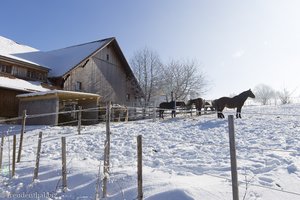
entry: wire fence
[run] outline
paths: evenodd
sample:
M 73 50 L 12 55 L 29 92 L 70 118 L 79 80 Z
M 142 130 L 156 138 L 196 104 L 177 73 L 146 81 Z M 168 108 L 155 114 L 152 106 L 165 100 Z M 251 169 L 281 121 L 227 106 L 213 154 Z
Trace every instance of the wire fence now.
M 78 115 L 79 112 L 104 112 L 106 107 L 93 108 L 71 111 L 60 112 L 59 114 L 77 114 L 77 119 L 72 121 L 64 122 L 55 125 L 43 126 L 26 126 L 25 132 L 31 132 L 30 138 L 38 138 L 38 132 L 33 130 L 43 130 L 43 136 L 42 149 L 46 148 L 48 153 L 50 149 L 57 151 L 61 148 L 60 139 L 57 135 L 62 136 L 66 136 L 67 140 L 67 172 L 69 179 L 77 179 L 81 172 L 77 167 L 78 163 L 82 162 L 86 163 L 97 159 L 97 163 L 92 165 L 91 169 L 97 174 L 92 181 L 96 188 L 94 193 L 100 195 L 99 188 L 102 183 L 102 179 L 105 175 L 100 169 L 104 162 L 103 154 L 105 147 L 105 132 L 104 127 L 98 130 L 81 131 L 82 135 L 78 135 L 78 130 L 77 123 L 79 122 Z M 8 179 L 4 182 L 8 185 L 12 183 L 11 174 L 11 167 L 12 157 L 11 152 L 12 140 L 11 136 L 23 130 L 20 125 L 15 125 L 21 122 L 22 117 L 18 117 L 13 119 L 1 120 L 1 124 L 5 124 L 10 128 L 1 131 L 5 142 L 1 147 L 5 156 L 3 156 L 4 165 L 2 165 L 1 174 Z M 157 119 L 157 108 L 126 107 L 126 109 L 117 107 L 112 107 L 112 111 L 115 110 L 116 114 L 112 114 L 110 120 L 113 121 L 124 121 L 128 112 L 128 120 L 148 119 Z M 112 152 L 111 157 L 112 161 L 110 164 L 110 180 L 118 179 L 122 176 L 126 178 L 127 174 L 120 174 L 120 168 L 136 168 L 136 164 L 131 160 L 127 163 L 121 163 L 113 157 L 121 152 Z M 289 149 L 252 147 L 236 144 L 238 160 L 248 158 L 239 157 L 239 150 L 254 151 L 263 153 L 265 151 L 285 153 L 294 153 L 296 157 L 299 157 L 299 148 Z M 295 117 L 299 121 L 300 114 L 258 112 L 246 110 L 243 114 L 255 117 L 272 116 L 279 116 L 283 119 L 290 117 Z M 283 189 L 264 185 L 245 180 L 239 180 L 239 184 L 248 186 L 258 187 L 274 191 L 300 196 L 300 193 Z M 41 173 L 40 180 L 50 177 L 54 172 L 47 167 L 48 163 L 44 160 L 48 155 L 42 155 L 41 160 Z M 51 182 L 55 186 L 51 192 L 57 196 L 65 197 L 61 185 L 61 180 L 60 176 L 55 176 Z M 215 144 L 211 142 L 203 142 L 198 144 L 203 147 L 219 148 L 225 150 L 229 149 L 229 144 Z M 214 170 L 204 170 L 200 173 L 231 182 L 231 179 L 223 175 L 213 174 Z M 196 116 L 196 110 L 185 110 L 177 109 L 178 116 L 185 117 Z M 53 130 L 57 125 L 62 126 L 71 124 L 76 125 L 68 128 L 64 133 L 59 133 L 53 134 Z M 55 115 L 58 113 L 48 113 L 37 115 L 27 115 L 26 119 Z M 202 116 L 209 117 L 208 120 L 216 118 L 216 116 L 211 116 L 216 113 L 212 111 L 202 111 Z M 124 191 L 125 186 L 121 183 L 113 182 L 118 185 L 119 191 L 113 191 L 119 193 L 119 195 L 124 197 Z M 156 150 L 145 141 L 143 150 L 148 152 Z M 125 150 L 121 154 L 127 155 L 131 157 L 135 157 L 137 152 L 129 152 Z M 97 123 L 106 122 L 106 113 L 97 119 Z M 59 160 L 61 156 L 59 152 L 50 156 L 55 160 Z M 80 144 L 81 142 L 90 143 L 92 147 L 84 146 L 88 149 L 84 149 Z M 34 163 L 34 156 L 30 155 L 26 161 Z M 184 142 L 176 138 L 172 141 L 177 144 Z M 229 153 L 226 153 L 222 159 L 229 159 Z M 56 174 L 60 169 L 60 165 L 56 163 Z M 85 136 L 90 134 L 96 135 L 91 139 Z M 33 147 L 27 144 L 24 148 L 24 151 L 27 151 L 26 147 L 31 148 Z M 120 111 L 124 112 L 121 116 L 116 113 Z M 171 110 L 165 110 L 171 116 Z M 96 154 L 89 155 L 92 150 Z M 99 148 L 95 149 L 95 142 Z M 241 174 L 242 169 L 239 169 L 239 174 Z M 237 132 L 241 131 L 237 126 Z M 113 143 L 113 145 L 118 145 L 118 143 Z M 125 141 L 128 145 L 132 145 L 127 142 Z M 201 153 L 200 149 L 197 153 Z M 80 119 L 83 121 L 86 119 Z

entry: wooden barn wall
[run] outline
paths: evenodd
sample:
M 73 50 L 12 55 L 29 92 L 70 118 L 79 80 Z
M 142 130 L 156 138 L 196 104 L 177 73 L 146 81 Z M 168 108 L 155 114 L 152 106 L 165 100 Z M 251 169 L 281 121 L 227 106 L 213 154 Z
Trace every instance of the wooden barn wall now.
M 21 116 L 24 110 L 26 110 L 28 115 L 35 115 L 51 113 L 56 113 L 60 110 L 58 110 L 59 106 L 59 101 L 57 97 L 55 96 L 49 96 L 51 97 L 43 98 L 33 98 L 35 99 L 25 98 L 20 100 L 19 113 Z M 58 115 L 56 114 L 51 114 L 53 115 L 41 116 L 37 117 L 29 118 L 26 120 L 26 124 L 31 125 L 56 125 L 58 122 Z
M 16 98 L 16 95 L 24 93 L 24 92 L 0 88 L 0 117 L 16 117 L 18 116 L 19 102 L 18 98 Z
M 127 76 L 123 66 L 120 60 L 112 47 L 106 47 L 93 57 L 86 65 L 82 67 L 78 67 L 71 72 L 70 75 L 66 81 L 64 87 L 65 90 L 69 90 L 76 91 L 76 82 L 82 82 L 82 92 L 86 92 L 98 94 L 101 96 L 101 101 L 105 101 L 110 100 L 115 103 L 128 105 L 132 105 L 132 101 L 134 101 L 135 94 L 130 83 L 127 79 Z M 127 93 L 131 97 L 129 102 L 126 98 Z

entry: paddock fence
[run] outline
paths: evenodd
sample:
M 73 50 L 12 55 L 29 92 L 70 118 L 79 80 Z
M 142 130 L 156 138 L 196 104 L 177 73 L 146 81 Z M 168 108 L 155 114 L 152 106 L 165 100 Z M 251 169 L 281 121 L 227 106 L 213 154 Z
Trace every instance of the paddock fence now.
M 127 107 L 125 111 L 123 107 L 107 105 L 109 106 L 89 109 L 79 109 L 75 111 L 66 111 L 58 114 L 69 114 L 74 116 L 74 120 L 51 126 L 26 126 L 27 119 L 53 115 L 58 113 L 50 113 L 39 115 L 23 115 L 13 119 L 1 120 L 0 128 L 2 135 L 1 139 L 0 158 L 1 175 L 7 187 L 12 184 L 16 187 L 18 181 L 23 182 L 29 181 L 25 178 L 20 179 L 15 176 L 20 176 L 24 173 L 32 174 L 32 187 L 39 191 L 39 185 L 46 183 L 50 186 L 44 192 L 51 196 L 59 197 L 65 199 L 71 199 L 75 196 L 68 196 L 68 188 L 78 188 L 78 193 L 95 193 L 95 199 L 101 199 L 115 193 L 119 199 L 126 199 L 124 192 L 126 182 L 114 182 L 113 179 L 127 178 L 128 174 L 123 173 L 127 169 L 139 169 L 139 175 L 129 174 L 136 178 L 137 183 L 135 195 L 138 200 L 147 197 L 143 192 L 143 181 L 142 166 L 152 166 L 159 165 L 157 150 L 155 144 L 147 134 L 141 136 L 136 141 L 120 141 L 120 138 L 109 138 L 113 132 L 110 127 L 114 128 L 127 121 L 147 119 L 153 121 L 157 121 L 158 114 L 156 108 Z M 297 172 L 297 165 L 289 164 L 288 160 L 283 160 L 277 155 L 286 154 L 298 160 L 300 155 L 299 151 L 300 137 L 298 137 L 300 114 L 290 113 L 288 107 L 286 111 L 277 113 L 270 111 L 267 107 L 250 106 L 241 113 L 246 118 L 251 116 L 257 120 L 264 120 L 264 116 L 269 116 L 272 120 L 283 121 L 295 120 L 292 132 L 282 133 L 282 138 L 273 138 L 267 133 L 261 133 L 266 140 L 272 138 L 272 144 L 265 148 L 258 147 L 246 140 L 252 137 L 244 138 L 243 130 L 238 127 L 243 121 L 228 117 L 228 140 L 215 143 L 211 141 L 203 141 L 197 144 L 196 152 L 185 152 L 195 154 L 195 159 L 188 161 L 193 163 L 200 160 L 202 154 L 213 149 L 219 149 L 212 152 L 222 152 L 223 160 L 228 160 L 227 166 L 212 155 L 212 160 L 216 159 L 211 170 L 208 165 L 202 170 L 196 172 L 197 175 L 207 175 L 231 183 L 233 199 L 247 199 L 251 195 L 250 190 L 254 192 L 258 188 L 291 195 L 300 198 L 300 191 L 293 191 L 287 190 L 274 181 L 265 176 L 265 171 L 278 167 L 282 164 L 292 173 Z M 210 122 L 216 118 L 214 111 L 203 111 L 202 116 L 196 116 L 196 111 L 177 109 L 177 115 L 181 118 L 206 119 L 200 123 Z M 105 114 L 98 118 L 97 123 L 104 125 L 91 130 L 87 129 L 83 122 L 90 119 L 81 118 L 81 112 L 100 112 Z M 97 175 L 87 184 L 88 180 L 81 180 L 82 171 L 78 165 L 89 163 L 91 167 L 83 172 Z M 239 165 L 239 161 L 256 159 L 250 155 L 252 151 L 257 155 L 261 155 L 265 159 L 257 160 L 258 166 Z M 177 167 L 183 171 L 193 172 L 187 163 L 176 164 L 173 170 Z M 174 145 L 180 146 L 184 141 L 193 146 L 194 140 L 186 141 L 174 138 Z M 124 152 L 115 152 L 113 147 L 117 145 L 125 145 Z M 138 160 L 142 152 L 149 158 L 145 161 Z M 113 192 L 111 188 L 113 184 L 118 184 L 119 190 Z M 47 155 L 55 162 L 50 167 L 47 161 Z M 32 166 L 28 171 L 21 172 L 27 166 L 29 161 Z M 224 113 L 232 116 L 232 110 L 225 110 Z M 29 145 L 28 140 L 36 141 L 36 145 Z M 143 139 L 143 147 L 139 146 L 137 141 Z M 171 119 L 171 111 L 166 109 L 167 116 Z M 173 153 L 177 148 L 171 147 L 167 150 Z M 79 180 L 78 185 L 71 185 L 67 182 L 74 184 L 74 180 Z M 30 149 L 37 147 L 34 155 Z M 218 173 L 226 168 L 231 168 L 223 173 Z M 120 162 L 118 153 L 124 158 Z M 126 155 L 135 158 L 127 160 Z M 285 145 L 279 143 L 285 140 Z M 26 152 L 26 158 L 21 156 Z M 86 185 L 80 189 L 79 185 Z M 93 134 L 92 138 L 86 137 Z M 269 120 L 265 123 L 273 123 Z M 272 127 L 276 124 L 268 124 Z M 55 153 L 49 153 L 51 149 Z M 21 134 L 25 136 L 22 140 Z M 23 139 L 28 142 L 23 143 Z M 99 162 L 94 163 L 95 159 Z M 88 153 L 95 152 L 95 154 Z

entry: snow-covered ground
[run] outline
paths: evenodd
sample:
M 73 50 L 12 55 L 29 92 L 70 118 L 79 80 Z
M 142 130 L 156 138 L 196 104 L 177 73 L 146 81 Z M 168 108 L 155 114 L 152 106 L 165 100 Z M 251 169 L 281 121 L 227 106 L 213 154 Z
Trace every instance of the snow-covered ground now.
M 213 200 L 232 199 L 228 126 L 228 119 L 217 119 L 215 115 L 195 116 L 182 115 L 174 119 L 168 118 L 164 120 L 146 120 L 130 122 L 111 123 L 111 164 L 107 199 L 124 199 L 131 200 L 137 198 L 136 141 L 136 136 L 143 135 L 143 183 L 144 199 L 151 200 L 185 200 L 196 199 Z M 97 180 L 103 178 L 102 170 L 103 166 L 103 152 L 105 136 L 105 124 L 100 124 L 93 126 L 83 126 L 82 135 L 77 135 L 77 127 L 28 127 L 25 136 L 21 163 L 17 163 L 15 177 L 11 178 L 9 174 L 9 167 L 8 150 L 12 148 L 12 137 L 5 137 L 3 164 L 0 179 L 0 198 L 12 197 L 16 199 L 35 199 L 29 197 L 40 197 L 40 199 L 95 199 Z M 235 120 L 239 190 L 240 199 L 261 199 L 265 200 L 284 199 L 300 199 L 300 123 L 299 104 L 280 106 L 246 106 L 242 112 L 242 119 Z M 64 193 L 61 189 L 61 136 L 66 136 L 67 144 L 67 154 L 68 190 Z M 42 150 L 40 161 L 39 179 L 33 182 L 32 180 L 35 163 L 38 137 L 39 131 L 43 131 Z M 0 128 L 6 135 L 8 127 L 10 132 L 21 129 L 17 126 L 2 125 Z M 234 114 L 234 110 L 226 110 L 225 115 Z M 101 168 L 100 178 L 98 175 L 99 164 Z

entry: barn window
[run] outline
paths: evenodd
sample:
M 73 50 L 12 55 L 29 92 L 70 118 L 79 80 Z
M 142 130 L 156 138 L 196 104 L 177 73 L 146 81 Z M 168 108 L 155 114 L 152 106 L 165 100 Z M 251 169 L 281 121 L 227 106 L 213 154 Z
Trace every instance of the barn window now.
M 36 78 L 36 74 L 35 71 L 33 71 L 27 70 L 27 75 L 26 73 L 27 78 L 34 79 Z
M 75 87 L 76 92 L 77 91 L 81 91 L 82 89 L 82 82 L 77 81 Z
M 5 73 L 9 73 L 10 74 L 12 70 L 12 67 L 7 65 L 1 64 L 0 65 L 0 71 Z
M 35 71 L 27 70 L 26 77 L 31 79 L 38 80 L 45 80 L 45 74 L 40 72 Z
M 108 53 L 106 56 L 106 60 L 109 61 L 110 58 Z

